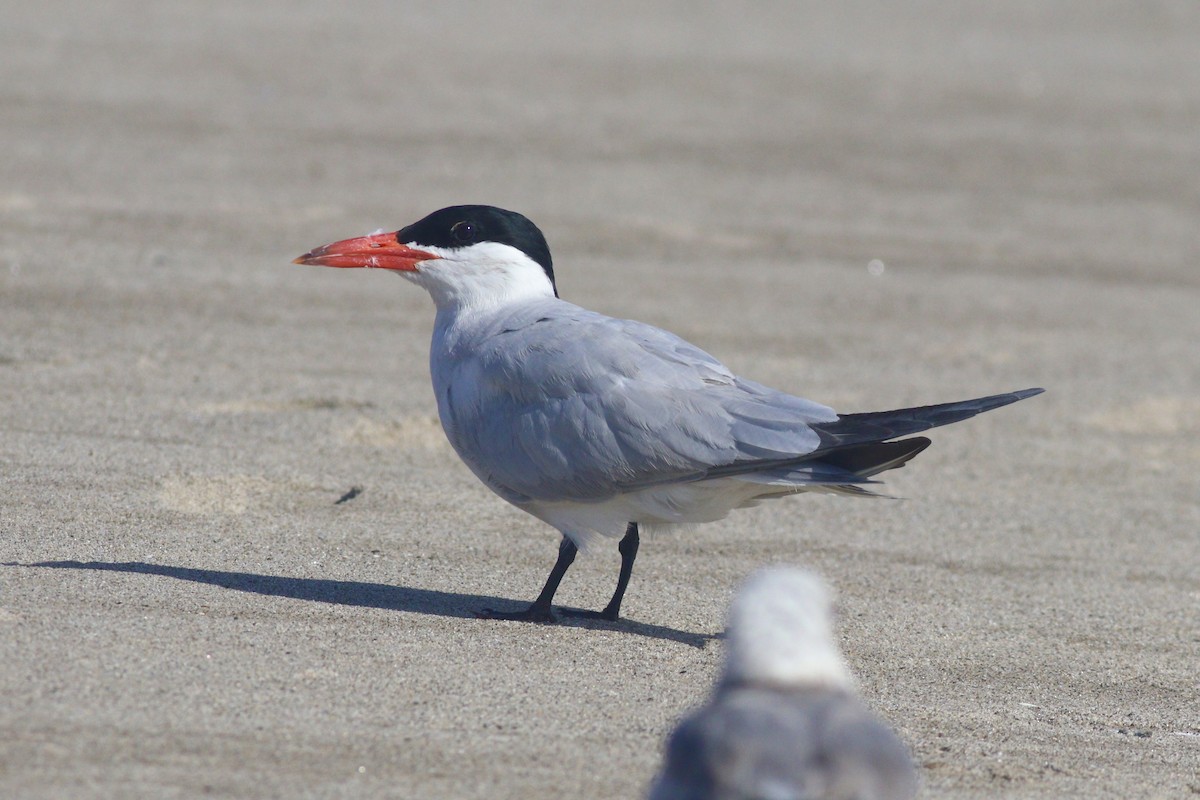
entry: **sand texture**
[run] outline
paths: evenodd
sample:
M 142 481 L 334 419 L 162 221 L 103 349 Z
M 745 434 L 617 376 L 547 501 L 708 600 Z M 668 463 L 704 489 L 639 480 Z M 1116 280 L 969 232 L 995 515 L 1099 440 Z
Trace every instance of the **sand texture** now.
M 524 4 L 76 3 L 48 0 L 0 9 L 0 798 L 638 798 L 652 781 L 666 733 L 712 687 L 731 590 L 758 565 L 789 562 L 817 569 L 838 593 L 838 637 L 865 701 L 914 749 L 926 798 L 1180 798 L 1200 793 L 1200 9 L 1191 2 L 783 3 L 707 8 L 691 3 Z M 667 327 L 720 357 L 740 374 L 854 412 L 1046 386 L 1047 394 L 932 433 L 933 447 L 887 480 L 898 501 L 809 496 L 768 503 L 714 524 L 644 542 L 621 622 L 543 626 L 475 619 L 475 610 L 532 600 L 553 560 L 558 534 L 491 495 L 454 456 L 439 430 L 426 364 L 433 309 L 426 294 L 382 272 L 326 270 L 289 263 L 315 244 L 409 223 L 442 205 L 473 202 L 522 210 L 547 232 L 563 296 L 590 308 Z M 577 561 L 559 595 L 565 605 L 602 607 L 616 579 L 616 545 Z

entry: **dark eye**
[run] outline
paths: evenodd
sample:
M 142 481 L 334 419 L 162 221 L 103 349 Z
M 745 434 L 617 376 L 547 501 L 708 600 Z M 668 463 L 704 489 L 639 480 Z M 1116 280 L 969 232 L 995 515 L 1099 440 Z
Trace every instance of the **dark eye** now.
M 450 232 L 452 237 L 456 242 L 464 244 L 474 242 L 476 237 L 476 232 L 474 224 L 468 221 L 461 221 L 456 223 L 451 227 Z

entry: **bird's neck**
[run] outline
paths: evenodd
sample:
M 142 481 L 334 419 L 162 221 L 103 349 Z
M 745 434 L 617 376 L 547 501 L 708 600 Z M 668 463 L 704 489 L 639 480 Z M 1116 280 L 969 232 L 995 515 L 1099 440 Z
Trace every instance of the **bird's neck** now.
M 422 264 L 418 270 L 401 274 L 428 290 L 440 314 L 465 315 L 487 314 L 510 305 L 555 296 L 554 286 L 543 268 L 523 254 L 508 246 L 494 250 L 476 250 L 469 261 L 450 254 Z
M 439 317 L 461 318 L 484 317 L 508 311 L 514 308 L 552 296 L 540 291 L 526 291 L 521 287 L 500 286 L 494 291 L 479 291 L 472 286 L 430 292 L 435 304 Z
M 435 294 L 436 314 L 432 342 L 434 354 L 440 352 L 442 357 L 452 357 L 464 347 L 468 353 L 480 346 L 482 342 L 506 326 L 511 318 L 523 316 L 531 306 L 547 303 L 555 304 L 563 302 L 542 292 L 529 293 L 439 298 Z

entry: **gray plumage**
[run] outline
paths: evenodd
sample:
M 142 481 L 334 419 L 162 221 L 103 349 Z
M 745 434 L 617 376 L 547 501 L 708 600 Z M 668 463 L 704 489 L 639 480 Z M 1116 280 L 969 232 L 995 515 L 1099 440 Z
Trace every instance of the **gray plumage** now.
M 1041 392 L 1029 390 L 952 403 L 886 412 L 840 415 L 831 408 L 739 377 L 710 355 L 673 334 L 642 323 L 608 317 L 551 297 L 503 308 L 465 330 L 447 330 L 441 340 L 441 357 L 432 364 L 440 409 L 449 438 L 463 458 L 495 491 L 514 500 L 593 500 L 662 484 L 773 472 L 776 479 L 805 483 L 861 483 L 865 471 L 879 465 L 877 459 L 849 460 L 886 440 L 955 422 Z M 807 464 L 815 473 L 795 469 Z
M 604 316 L 554 298 L 543 298 L 500 309 L 468 330 L 456 331 L 441 341 L 442 359 L 433 365 L 435 385 L 445 386 L 438 400 L 448 436 L 464 460 L 503 496 L 528 500 L 592 500 L 660 484 L 705 479 L 714 468 L 758 462 L 786 463 L 819 447 L 821 437 L 809 426 L 814 423 L 836 424 L 839 416 L 831 408 L 739 378 L 713 357 L 675 335 L 646 324 Z
M 916 794 L 917 777 L 909 752 L 899 738 L 855 696 L 851 679 L 831 634 L 827 596 L 819 579 L 807 572 L 775 567 L 753 575 L 733 603 L 725 665 L 714 694 L 704 706 L 688 715 L 669 737 L 663 769 L 651 789 L 649 800 L 907 800 Z
M 902 466 L 930 443 L 913 433 L 969 417 L 1040 392 L 1031 390 L 955 403 L 889 412 L 841 415 L 827 406 L 738 377 L 708 353 L 662 329 L 589 311 L 558 298 L 548 245 L 536 225 L 517 213 L 487 206 L 456 206 L 442 209 L 393 234 L 373 234 L 318 247 L 297 260 L 303 264 L 390 269 L 428 290 L 437 308 L 430 353 L 431 376 L 441 422 L 452 446 L 477 477 L 503 498 L 561 531 L 560 554 L 541 594 L 525 612 L 483 612 L 501 618 L 552 621 L 551 599 L 577 551 L 601 539 L 621 537 L 622 566 L 615 594 L 601 616 L 616 619 L 643 529 L 714 521 L 761 500 L 812 491 L 872 496 L 873 475 Z

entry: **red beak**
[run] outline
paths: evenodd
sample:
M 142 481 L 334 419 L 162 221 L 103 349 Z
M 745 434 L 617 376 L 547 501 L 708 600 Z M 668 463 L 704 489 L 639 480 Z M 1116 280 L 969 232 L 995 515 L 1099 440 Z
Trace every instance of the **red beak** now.
M 343 268 L 375 268 L 404 271 L 415 271 L 419 262 L 435 259 L 439 256 L 409 247 L 397 241 L 396 232 L 375 234 L 339 241 L 316 248 L 296 259 L 292 263 Z

